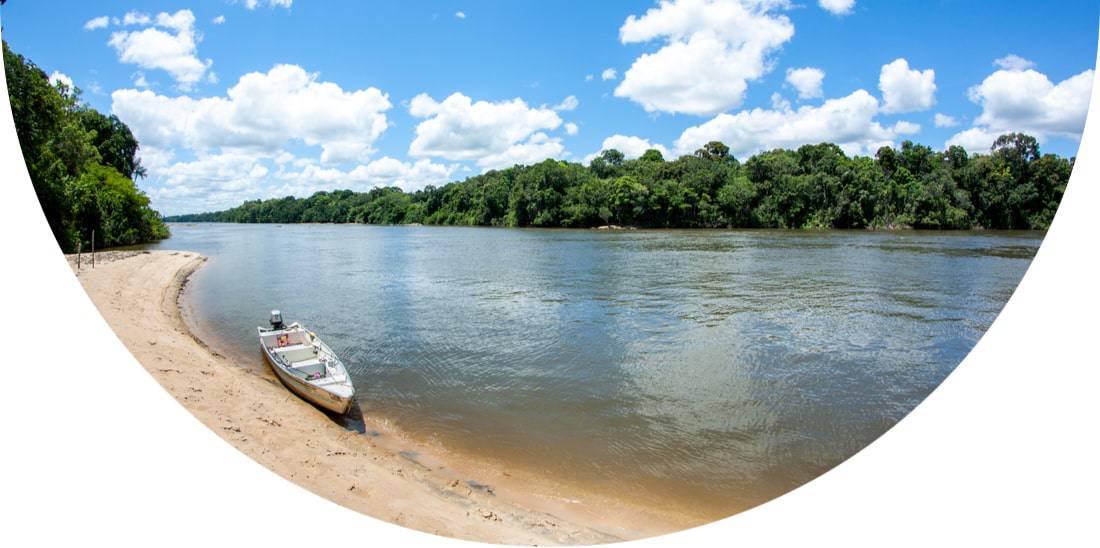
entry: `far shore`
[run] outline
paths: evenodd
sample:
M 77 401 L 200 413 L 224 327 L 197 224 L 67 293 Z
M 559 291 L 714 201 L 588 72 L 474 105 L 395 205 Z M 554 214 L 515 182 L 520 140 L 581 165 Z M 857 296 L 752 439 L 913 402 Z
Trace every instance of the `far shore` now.
M 1042 229 L 994 229 L 978 226 L 970 228 L 918 228 L 907 225 L 892 225 L 855 228 L 816 227 L 812 228 L 742 227 L 717 226 L 713 227 L 674 227 L 619 225 L 612 224 L 587 227 L 525 226 L 434 224 L 412 223 L 381 224 L 373 223 L 338 222 L 242 222 L 174 220 L 170 217 L 165 222 L 170 225 L 209 225 L 214 224 L 252 226 L 352 226 L 375 227 L 455 228 L 566 231 L 604 231 L 617 232 L 621 231 L 670 232 L 681 231 L 767 233 L 772 232 L 785 232 L 795 234 L 809 234 L 831 232 L 907 234 L 997 234 L 1047 233 Z
M 202 267 L 207 258 L 193 252 L 112 250 L 96 253 L 95 269 L 86 259 L 78 270 L 75 255 L 67 256 L 75 274 L 109 325 L 145 369 L 202 423 L 246 455 L 294 483 L 350 509 L 409 528 L 462 539 L 508 544 L 549 545 L 597 544 L 653 536 L 700 524 L 698 518 L 670 515 L 654 509 L 563 490 L 561 486 L 460 459 L 415 444 L 388 425 L 367 420 L 367 435 L 347 430 L 314 407 L 292 394 L 271 375 L 256 374 L 256 367 L 235 363 L 210 348 L 191 333 L 178 302 L 190 275 Z

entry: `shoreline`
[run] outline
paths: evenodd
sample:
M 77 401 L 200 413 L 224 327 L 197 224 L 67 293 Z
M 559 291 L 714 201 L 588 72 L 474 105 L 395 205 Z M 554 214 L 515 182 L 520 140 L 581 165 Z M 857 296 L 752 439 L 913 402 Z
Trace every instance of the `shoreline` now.
M 97 253 L 97 267 L 76 269 L 74 256 L 68 257 L 75 275 L 112 330 L 146 370 L 199 421 L 253 460 L 309 491 L 355 511 L 413 529 L 466 540 L 512 544 L 596 544 L 649 537 L 699 525 L 706 520 L 685 516 L 672 516 L 656 510 L 571 490 L 556 484 L 416 443 L 384 420 L 364 415 L 365 433 L 350 431 L 316 408 L 293 395 L 270 374 L 257 374 L 256 368 L 234 362 L 204 342 L 188 324 L 181 299 L 190 276 L 200 269 L 208 258 L 190 251 L 106 251 Z
M 725 226 L 703 227 L 675 227 L 620 225 L 599 225 L 587 227 L 478 225 L 406 223 L 387 224 L 344 222 L 249 222 L 174 220 L 167 220 L 165 224 L 190 225 L 199 225 L 222 224 L 226 225 L 313 226 L 409 227 L 418 228 L 468 228 L 600 232 L 663 232 L 686 231 L 741 232 L 780 232 L 803 233 L 846 232 L 896 234 L 986 234 L 990 235 L 1035 234 L 1045 234 L 1049 229 L 1011 229 L 978 227 L 966 228 L 920 228 L 909 226 L 887 226 L 852 228 L 824 227 L 798 228 L 758 227 L 731 227 Z

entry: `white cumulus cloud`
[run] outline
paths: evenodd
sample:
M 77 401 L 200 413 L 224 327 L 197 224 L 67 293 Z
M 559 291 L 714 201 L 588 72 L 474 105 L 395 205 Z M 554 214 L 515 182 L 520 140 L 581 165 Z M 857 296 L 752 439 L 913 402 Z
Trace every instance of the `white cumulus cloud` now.
M 855 0 L 818 0 L 818 3 L 821 8 L 835 15 L 846 15 L 851 13 L 855 4 Z
M 1034 68 L 1036 64 L 1031 61 L 1014 54 L 1010 54 L 995 60 L 994 65 L 1004 70 L 1017 71 L 1021 71 Z
M 634 61 L 615 90 L 615 95 L 637 102 L 648 112 L 661 112 L 706 115 L 718 113 L 741 104 L 749 82 L 759 79 L 771 69 L 770 55 L 793 37 L 795 27 L 786 16 L 775 13 L 777 9 L 790 7 L 784 0 L 663 0 L 640 17 L 630 15 L 620 29 L 620 41 L 625 44 L 659 41 L 663 45 L 657 51 L 643 54 Z
M 289 9 L 292 5 L 293 0 L 244 0 L 245 7 L 250 10 L 255 10 L 260 6 L 265 4 L 271 7 L 283 7 Z
M 135 11 L 131 11 L 126 13 L 122 19 L 121 24 L 125 26 L 140 25 L 144 26 L 149 24 L 154 20 L 147 14 Z
M 428 185 L 439 186 L 451 181 L 459 166 L 434 163 L 429 160 L 403 162 L 387 156 L 346 169 L 322 165 L 310 159 L 300 158 L 284 151 L 274 156 L 258 156 L 241 151 L 228 151 L 215 154 L 202 154 L 192 160 L 168 164 L 158 168 L 156 175 L 150 176 L 157 181 L 147 193 L 166 214 L 217 210 L 235 206 L 247 199 L 293 196 L 304 197 L 323 190 L 345 189 L 364 191 L 377 187 L 396 186 L 408 192 L 419 190 Z
M 459 11 L 455 12 L 454 16 L 459 19 L 464 19 L 466 18 L 466 14 L 462 11 Z
M 823 97 L 822 85 L 825 75 L 824 71 L 820 69 L 812 67 L 803 67 L 805 68 L 788 69 L 786 75 L 786 82 L 796 89 L 800 99 L 806 99 L 819 98 Z
M 945 147 L 956 146 L 960 146 L 972 153 L 988 153 L 994 142 L 1002 133 L 994 131 L 984 127 L 973 127 L 956 134 L 949 138 L 945 144 Z
M 1030 63 L 1013 62 L 1007 65 L 1015 68 L 998 70 L 967 92 L 970 100 L 982 107 L 982 113 L 975 119 L 973 127 L 957 134 L 948 140 L 948 146 L 958 144 L 973 152 L 986 152 L 997 136 L 1010 132 L 1024 132 L 1032 135 L 1041 141 L 1051 136 L 1079 139 L 1085 124 L 1095 72 L 1089 69 L 1055 84 L 1044 74 L 1030 68 Z
M 954 117 L 940 113 L 936 113 L 934 116 L 934 123 L 935 127 L 940 128 L 944 128 L 955 127 L 959 125 L 958 120 Z
M 494 169 L 501 169 L 511 167 L 518 164 L 530 165 L 548 159 L 560 158 L 565 150 L 559 138 L 551 137 L 542 132 L 534 134 L 524 142 L 516 144 L 501 152 L 485 156 L 477 160 L 477 165 L 486 171 Z
M 773 109 L 778 110 L 786 110 L 791 108 L 791 103 L 778 92 L 773 92 L 770 98 L 771 103 Z
M 158 209 L 167 214 L 216 210 L 238 205 L 243 199 L 263 195 L 265 178 L 271 171 L 263 164 L 262 159 L 239 151 L 214 154 L 203 154 L 192 160 L 172 163 L 159 156 L 150 156 L 143 145 L 142 160 L 151 173 L 147 185 L 156 182 L 146 190 Z
M 460 93 L 455 93 L 440 102 L 425 94 L 416 95 L 410 102 L 409 111 L 412 116 L 426 119 L 418 124 L 415 137 L 409 147 L 409 155 L 416 157 L 434 157 L 462 161 L 472 160 L 484 169 L 503 167 L 560 156 L 564 149 L 559 139 L 548 136 L 545 132 L 557 129 L 564 122 L 553 109 L 544 107 L 532 108 L 520 98 L 500 102 L 476 101 Z
M 109 25 L 109 16 L 100 16 L 89 20 L 84 24 L 83 28 L 86 30 L 94 30 L 98 29 L 105 28 Z
M 731 114 L 723 113 L 703 124 L 686 129 L 676 141 L 674 148 L 678 154 L 688 154 L 710 141 L 720 141 L 729 146 L 732 153 L 741 158 L 772 148 L 796 148 L 802 145 L 823 142 L 834 142 L 849 154 L 871 153 L 881 146 L 892 144 L 899 134 L 919 130 L 919 126 L 905 122 L 889 127 L 883 127 L 875 118 L 881 112 L 878 100 L 865 90 L 860 89 L 845 97 L 826 100 L 821 106 L 802 106 L 796 110 L 788 107 L 769 110 L 760 108 Z
M 121 62 L 133 64 L 145 69 L 158 69 L 167 71 L 176 81 L 179 88 L 186 91 L 192 89 L 205 75 L 212 63 L 210 59 L 203 61 L 197 57 L 197 42 L 201 39 L 194 29 L 195 17 L 191 11 L 184 9 L 173 14 L 161 13 L 151 20 L 146 15 L 144 20 L 154 24 L 142 30 L 132 31 L 119 31 L 112 34 L 108 44 L 115 49 Z M 123 22 L 128 25 L 141 25 L 142 15 L 131 12 L 126 15 Z
M 73 80 L 68 75 L 56 70 L 49 75 L 48 80 L 51 85 L 55 86 L 59 83 L 63 83 L 71 92 L 74 88 Z
M 571 111 L 576 109 L 579 105 L 579 100 L 575 96 L 571 95 L 564 99 L 561 103 L 553 107 L 554 110 L 559 111 Z
M 133 75 L 133 79 L 134 85 L 138 87 L 143 88 L 151 87 L 151 85 L 143 72 L 139 71 Z
M 923 71 L 910 68 L 907 60 L 902 57 L 888 64 L 883 65 L 880 74 L 879 87 L 883 94 L 883 113 L 899 113 L 923 111 L 932 108 L 935 104 L 935 93 L 936 89 L 934 69 L 927 69 Z
M 604 151 L 613 149 L 623 153 L 625 159 L 633 159 L 638 158 L 648 150 L 653 149 L 658 150 L 667 159 L 669 159 L 669 150 L 662 145 L 653 143 L 640 137 L 616 134 L 604 139 L 598 152 L 589 155 L 584 159 L 584 163 L 589 163 L 594 158 Z
M 321 162 L 359 161 L 372 152 L 372 144 L 388 127 L 385 112 L 392 107 L 387 96 L 376 88 L 346 92 L 334 83 L 318 81 L 317 76 L 295 65 L 277 65 L 266 73 L 247 73 L 222 97 L 195 99 L 186 96 L 168 97 L 147 90 L 123 89 L 112 93 L 112 112 L 129 125 L 142 145 L 162 149 L 181 147 L 203 154 L 210 154 L 220 150 L 247 150 L 257 154 L 273 154 L 288 141 L 296 141 L 321 148 Z
M 900 135 L 915 135 L 921 131 L 921 127 L 919 124 L 903 120 L 895 123 L 892 129 L 895 134 Z
M 335 187 L 357 190 L 365 190 L 370 188 L 396 186 L 407 192 L 414 192 L 430 185 L 439 186 L 451 181 L 459 166 L 455 164 L 438 164 L 426 159 L 422 159 L 415 162 L 405 162 L 386 156 L 365 164 L 358 165 L 348 171 L 332 167 L 324 167 L 313 162 L 283 161 L 274 175 L 274 179 L 291 184 L 287 190 L 309 193 Z M 293 166 L 299 169 L 286 169 Z
M 461 165 L 438 163 L 426 158 L 406 162 L 389 157 L 370 159 L 374 143 L 389 126 L 386 113 L 392 107 L 386 94 L 375 88 L 348 91 L 294 65 L 277 65 L 267 72 L 245 74 L 224 96 L 200 98 L 161 95 L 149 90 L 123 89 L 112 93 L 112 112 L 131 128 L 142 145 L 141 160 L 149 172 L 146 187 L 157 208 L 168 214 L 221 209 L 237 205 L 243 200 L 291 195 L 307 196 L 317 191 L 347 188 L 360 191 L 379 186 L 397 186 L 407 191 L 448 183 Z M 315 147 L 321 150 L 319 156 L 305 157 L 287 151 L 291 148 Z M 539 138 L 531 137 L 525 143 L 544 144 Z
M 199 194 L 207 194 L 217 190 L 240 190 L 243 186 L 257 183 L 270 172 L 261 162 L 262 158 L 248 154 L 242 151 L 233 151 L 216 154 L 201 154 L 193 160 L 176 162 L 161 166 L 157 171 L 156 176 L 172 187 L 171 193 L 176 196 L 191 196 Z
M 605 81 L 614 80 L 619 76 L 615 68 L 605 68 L 601 73 L 601 79 Z
M 226 18 L 223 14 L 218 16 L 214 17 L 211 22 L 216 25 L 220 25 L 225 23 L 226 22 Z

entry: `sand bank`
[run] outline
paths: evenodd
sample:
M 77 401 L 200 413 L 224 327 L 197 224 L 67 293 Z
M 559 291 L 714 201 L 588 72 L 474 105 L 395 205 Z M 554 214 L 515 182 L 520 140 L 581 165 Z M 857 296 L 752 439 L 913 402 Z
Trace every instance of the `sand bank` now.
M 255 364 L 245 368 L 216 353 L 193 336 L 181 314 L 178 300 L 188 277 L 207 260 L 196 253 L 163 251 L 143 252 L 119 251 L 97 254 L 96 267 L 75 269 L 75 256 L 69 259 L 85 290 L 119 338 L 153 377 L 200 421 L 246 455 L 294 483 L 353 510 L 414 529 L 457 538 L 509 544 L 593 544 L 650 536 L 692 525 L 688 520 L 670 519 L 642 508 L 563 491 L 548 484 L 532 487 L 528 478 L 467 463 L 448 461 L 446 454 L 426 452 L 381 425 L 369 435 L 349 431 L 289 392 L 271 376 L 257 374 Z

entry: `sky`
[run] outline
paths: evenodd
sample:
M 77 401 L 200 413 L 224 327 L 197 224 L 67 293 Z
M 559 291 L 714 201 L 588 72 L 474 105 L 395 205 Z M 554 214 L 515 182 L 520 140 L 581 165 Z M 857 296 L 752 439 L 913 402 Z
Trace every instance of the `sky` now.
M 669 158 L 690 153 L 712 139 L 722 141 L 742 160 L 761 150 L 827 141 L 839 144 L 848 154 L 873 154 L 879 147 L 909 140 L 941 149 L 954 144 L 985 153 L 999 133 L 1022 131 L 1038 137 L 1043 151 L 1074 157 L 1086 117 L 1096 58 L 1100 2 L 1064 0 L 1048 5 L 1027 1 L 717 0 L 508 2 L 488 1 L 385 2 L 294 0 L 259 0 L 50 2 L 9 0 L 0 13 L 5 41 L 56 80 L 80 88 L 83 100 L 102 112 L 115 114 L 135 132 L 148 176 L 137 182 L 164 215 L 224 209 L 248 199 L 309 195 L 319 190 L 397 186 L 409 191 L 462 179 L 489 170 L 554 158 L 585 162 L 604 149 L 615 148 L 634 158 L 653 147 Z

